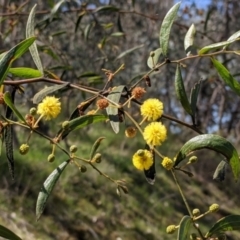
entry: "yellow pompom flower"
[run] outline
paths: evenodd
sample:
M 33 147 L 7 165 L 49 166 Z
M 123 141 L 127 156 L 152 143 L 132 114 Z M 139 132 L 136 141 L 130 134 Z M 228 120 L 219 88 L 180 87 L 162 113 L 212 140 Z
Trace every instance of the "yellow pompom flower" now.
M 44 120 L 49 120 L 53 118 L 56 118 L 59 114 L 61 110 L 61 103 L 60 103 L 58 98 L 56 98 L 53 96 L 48 96 L 44 98 L 42 102 L 38 105 L 37 109 L 37 113 L 44 117 L 46 119 Z
M 143 117 L 149 121 L 154 121 L 161 117 L 163 113 L 163 103 L 157 99 L 151 98 L 153 99 L 148 99 L 145 101 L 143 103 L 140 108 L 141 114 Z
M 165 140 L 167 136 L 167 130 L 165 126 L 160 122 L 153 122 L 151 123 L 145 127 L 143 134 L 143 137 L 147 144 L 151 146 L 158 146 L 162 144 Z
M 170 170 L 173 168 L 174 164 L 173 160 L 172 160 L 169 158 L 168 157 L 164 157 L 162 163 L 162 165 L 165 169 Z
M 142 171 L 144 170 L 148 170 L 153 164 L 153 157 L 151 152 L 145 149 L 146 150 L 139 150 L 134 154 L 132 159 L 133 163 L 133 164 L 137 169 Z

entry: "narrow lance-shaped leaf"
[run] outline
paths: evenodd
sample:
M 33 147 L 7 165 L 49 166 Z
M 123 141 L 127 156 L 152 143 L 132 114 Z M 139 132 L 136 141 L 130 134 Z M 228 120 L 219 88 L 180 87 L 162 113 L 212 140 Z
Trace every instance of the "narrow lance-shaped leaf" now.
M 158 63 L 159 57 L 160 57 L 162 53 L 162 49 L 160 48 L 157 49 L 151 52 L 149 58 L 148 56 L 147 64 L 149 68 L 153 69 L 156 65 Z
M 237 80 L 234 79 L 234 78 L 226 68 L 220 62 L 213 58 L 211 58 L 213 64 L 218 73 L 222 79 L 236 94 L 240 96 L 240 85 Z
M 211 50 L 214 50 L 219 49 L 232 43 L 236 41 L 235 39 L 230 41 L 225 41 L 217 43 L 216 43 L 206 46 L 199 50 L 198 54 L 201 55 L 205 54 Z
M 101 137 L 97 139 L 92 147 L 90 155 L 90 159 L 92 159 L 94 156 L 101 143 L 103 139 L 106 139 L 103 137 Z
M 189 235 L 188 233 L 191 226 L 192 220 L 190 216 L 184 216 L 181 220 L 180 225 L 178 231 L 178 235 L 177 240 L 188 240 Z
M 105 11 L 114 12 L 118 12 L 120 9 L 114 6 L 108 5 L 106 6 L 101 6 L 97 8 L 94 12 L 96 13 L 99 12 L 97 13 Z
M 175 75 L 175 89 L 177 97 L 183 107 L 188 114 L 192 115 L 192 109 L 188 100 L 185 89 L 183 82 L 183 81 L 181 73 L 181 68 L 178 64 L 177 67 Z
M 218 165 L 213 175 L 213 179 L 216 180 L 223 181 L 225 179 L 225 175 L 226 169 L 228 163 L 226 161 L 222 160 Z
M 108 115 L 110 122 L 111 125 L 114 132 L 117 133 L 119 132 L 119 123 L 118 108 L 116 106 L 112 106 L 112 104 L 110 104 L 106 109 L 106 111 Z M 122 93 L 125 88 L 124 84 L 119 86 L 114 88 L 109 94 L 107 98 L 113 102 L 117 104 L 118 104 Z
M 30 38 L 26 39 L 15 46 L 3 55 L 3 56 L 0 60 L 0 86 L 1 86 L 4 80 L 13 61 L 15 60 L 24 54 L 35 40 L 35 37 Z
M 32 37 L 35 36 L 34 29 L 34 25 L 35 15 L 36 7 L 37 5 L 35 4 L 33 8 L 32 8 L 27 21 L 26 30 L 26 38 Z M 42 75 L 44 74 L 41 60 L 39 56 L 39 55 L 36 43 L 34 42 L 29 48 L 30 53 L 32 56 L 33 60 L 41 74 Z
M 240 170 L 240 163 L 237 151 L 236 150 L 232 144 L 224 138 L 220 136 L 212 134 L 203 134 L 193 138 L 184 144 L 177 155 L 175 161 L 175 166 L 176 166 L 187 157 L 187 155 L 194 151 L 199 150 L 204 148 L 213 150 L 225 156 L 230 165 L 235 179 L 237 180 L 239 176 Z
M 36 216 L 37 220 L 39 219 L 45 209 L 46 203 L 53 189 L 62 173 L 70 161 L 71 160 L 67 160 L 57 167 L 48 177 L 43 184 L 41 191 L 40 191 L 37 199 L 36 208 Z
M 194 38 L 196 33 L 195 25 L 193 23 L 188 30 L 186 35 L 184 39 L 184 48 L 187 56 L 189 56 L 191 54 L 194 42 Z
M 24 118 L 21 114 L 17 109 L 11 99 L 11 96 L 9 92 L 5 92 L 4 95 L 4 101 L 7 105 L 14 113 L 18 118 L 20 120 L 23 122 L 26 122 Z
M 229 37 L 227 41 L 230 41 L 231 43 L 232 40 L 237 41 L 235 40 L 239 40 L 240 36 L 240 30 L 236 32 L 231 36 Z M 229 46 L 227 45 L 223 47 L 223 50 L 227 48 L 225 47 Z
M 69 82 L 62 84 L 44 88 L 34 95 L 33 99 L 33 103 L 36 104 L 37 104 L 43 100 L 46 96 L 55 92 L 66 87 L 66 86 L 70 84 L 68 83 Z
M 210 237 L 216 234 L 229 231 L 240 230 L 240 215 L 230 215 L 221 219 L 215 224 L 214 225 L 209 231 L 206 235 L 206 237 Z
M 160 43 L 160 47 L 162 48 L 163 54 L 166 58 L 168 51 L 168 46 L 170 33 L 172 25 L 177 15 L 181 2 L 178 2 L 170 9 L 164 18 L 160 29 L 159 39 Z
M 84 127 L 91 124 L 103 121 L 105 121 L 109 118 L 107 116 L 103 115 L 85 115 L 74 119 L 70 121 L 69 122 L 68 126 L 65 128 L 60 130 L 59 133 L 62 133 L 62 138 L 65 138 L 69 133 L 73 131 Z
M 143 47 L 144 45 L 143 44 L 138 46 L 137 46 L 127 50 L 123 52 L 119 55 L 117 56 L 115 60 L 117 60 L 133 52 L 138 49 Z
M 195 114 L 196 110 L 197 102 L 198 97 L 201 86 L 202 80 L 201 80 L 197 82 L 191 90 L 190 97 L 190 103 L 192 111 L 193 123 L 194 125 L 195 123 Z
M 22 239 L 9 229 L 5 227 L 2 225 L 0 225 L 0 237 L 3 237 L 5 239 L 18 240 L 22 240 Z
M 50 16 L 50 20 L 51 22 L 54 16 L 58 11 L 63 3 L 67 1 L 65 0 L 60 0 L 60 1 L 56 3 L 54 7 L 52 8 Z
M 42 76 L 42 73 L 38 70 L 30 68 L 22 67 L 18 67 L 20 68 L 9 68 L 9 71 L 8 72 L 17 77 L 23 78 L 24 79 L 33 78 L 37 78 Z

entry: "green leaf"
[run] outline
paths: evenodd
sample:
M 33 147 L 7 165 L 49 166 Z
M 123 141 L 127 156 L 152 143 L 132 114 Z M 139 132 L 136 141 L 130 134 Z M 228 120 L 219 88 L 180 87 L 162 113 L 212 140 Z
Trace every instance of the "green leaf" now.
M 187 56 L 189 56 L 191 54 L 194 42 L 194 38 L 196 33 L 195 25 L 193 23 L 188 30 L 185 36 L 184 41 L 184 48 Z
M 196 110 L 197 102 L 198 97 L 202 82 L 202 80 L 201 80 L 197 82 L 191 90 L 190 97 L 190 103 L 192 111 L 192 115 L 194 123 L 195 125 L 195 114 Z
M 46 203 L 53 189 L 62 173 L 70 161 L 71 160 L 67 160 L 57 167 L 48 177 L 43 184 L 38 196 L 36 206 L 36 217 L 38 221 L 45 209 Z
M 70 84 L 68 83 L 69 82 L 62 84 L 44 88 L 34 95 L 33 99 L 33 103 L 36 104 L 37 104 L 43 100 L 46 96 L 55 92 L 66 87 L 66 86 Z
M 85 116 L 81 116 L 70 121 L 69 122 L 68 128 L 64 129 L 61 129 L 60 132 L 62 132 L 62 138 L 65 138 L 69 133 L 73 131 L 84 127 L 91 124 L 107 120 L 108 118 L 107 116 L 103 115 L 83 115 Z
M 0 86 L 1 86 L 13 61 L 20 57 L 23 54 L 27 51 L 31 44 L 35 41 L 35 37 L 30 38 L 26 39 L 15 46 L 3 55 L 3 56 L 0 60 Z
M 122 58 L 123 57 L 133 52 L 138 49 L 143 47 L 145 45 L 142 44 L 140 45 L 139 45 L 130 49 L 127 50 L 123 52 L 119 55 L 116 57 L 115 61 Z
M 123 32 L 115 32 L 113 33 L 109 36 L 116 37 L 120 37 L 125 36 L 125 33 Z
M 228 45 L 237 40 L 232 40 L 230 41 L 225 41 L 217 43 L 212 44 L 204 47 L 200 50 L 199 50 L 198 54 L 201 55 L 208 53 L 211 50 L 215 50 Z
M 50 15 L 50 20 L 51 22 L 54 16 L 57 12 L 63 3 L 67 1 L 65 0 L 60 0 L 59 2 L 55 4 L 55 5 L 52 9 Z
M 160 57 L 162 53 L 162 49 L 160 48 L 159 48 L 155 50 L 150 53 L 150 55 L 153 54 L 155 55 L 153 57 L 151 56 L 148 57 L 147 64 L 149 68 L 153 69 L 156 65 L 158 63 L 159 57 Z
M 177 240 L 188 240 L 189 238 L 188 233 L 192 223 L 192 220 L 190 216 L 184 216 L 181 220 L 180 225 L 178 231 L 178 236 Z
M 35 36 L 34 29 L 35 22 L 34 24 L 35 17 L 35 13 L 37 4 L 35 4 L 33 8 L 32 8 L 27 21 L 26 30 L 26 38 L 29 38 Z M 43 77 L 44 71 L 43 73 L 43 68 L 41 60 L 39 56 L 39 55 L 38 51 L 37 46 L 35 41 L 29 48 L 29 50 L 34 62 L 41 74 Z
M 237 41 L 235 40 L 239 40 L 240 34 L 240 30 L 236 32 L 231 36 L 229 37 L 227 41 L 230 41 L 231 43 L 232 40 Z M 223 50 L 226 49 L 227 45 L 223 47 Z
M 6 239 L 15 240 L 22 240 L 22 239 L 9 229 L 5 227 L 2 225 L 0 225 L 0 237 L 2 237 Z
M 20 120 L 25 123 L 26 123 L 25 119 L 24 118 L 21 114 L 17 109 L 13 103 L 11 99 L 11 96 L 9 92 L 5 92 L 4 95 L 4 100 L 6 104 L 14 113 L 18 118 Z
M 175 89 L 177 97 L 183 107 L 188 114 L 192 115 L 192 109 L 188 100 L 185 89 L 183 82 L 182 76 L 181 73 L 181 68 L 178 64 L 177 67 L 175 75 Z
M 216 222 L 206 235 L 206 237 L 210 237 L 216 234 L 229 231 L 240 230 L 240 215 L 230 215 L 223 218 Z
M 177 15 L 177 13 L 179 9 L 181 2 L 178 2 L 170 9 L 164 18 L 160 29 L 159 39 L 161 48 L 162 48 L 163 55 L 166 57 L 168 52 L 168 45 L 171 28 L 174 21 Z
M 222 160 L 218 165 L 214 173 L 213 178 L 215 180 L 223 181 L 225 179 L 225 175 L 226 169 L 228 163 L 226 161 Z
M 94 156 L 102 141 L 102 140 L 106 139 L 103 137 L 101 137 L 97 139 L 92 147 L 90 155 L 90 159 L 92 159 Z
M 118 108 L 116 106 L 112 106 L 112 104 L 110 104 L 106 109 L 106 111 L 108 115 L 110 122 L 111 125 L 114 132 L 117 133 L 119 132 L 119 123 Z M 122 93 L 125 88 L 124 84 L 119 86 L 115 87 L 109 94 L 107 98 L 113 102 L 117 104 L 119 103 L 121 96 Z
M 42 73 L 38 70 L 30 68 L 21 67 L 17 68 L 9 68 L 9 71 L 7 71 L 15 76 L 26 79 L 31 78 L 37 78 L 42 76 Z
M 102 6 L 97 8 L 94 12 L 96 13 L 99 12 L 97 13 L 105 11 L 114 12 L 118 12 L 120 9 L 114 6 L 108 5 L 106 6 Z
M 176 166 L 182 161 L 186 158 L 186 156 L 194 151 L 206 148 L 206 149 L 210 149 L 220 153 L 225 156 L 231 167 L 235 179 L 237 180 L 239 176 L 240 170 L 240 163 L 237 151 L 236 150 L 232 144 L 224 138 L 220 136 L 212 134 L 202 134 L 191 139 L 183 145 L 176 157 L 175 162 L 175 166 Z
M 75 27 L 75 33 L 76 33 L 80 23 L 83 17 L 86 13 L 86 11 L 83 11 L 79 13 L 77 21 Z
M 87 41 L 89 37 L 89 34 L 91 30 L 94 25 L 93 21 L 92 23 L 90 23 L 85 27 L 84 32 L 84 40 Z
M 218 73 L 222 79 L 236 94 L 240 96 L 240 84 L 234 78 L 226 68 L 220 62 L 213 58 L 211 58 L 213 64 Z

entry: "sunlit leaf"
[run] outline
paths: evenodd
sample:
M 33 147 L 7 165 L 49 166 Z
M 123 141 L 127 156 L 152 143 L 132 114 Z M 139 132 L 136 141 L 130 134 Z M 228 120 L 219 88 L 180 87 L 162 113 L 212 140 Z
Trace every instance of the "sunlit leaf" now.
M 218 165 L 214 173 L 213 178 L 215 180 L 223 181 L 225 178 L 226 168 L 228 163 L 226 161 L 222 160 Z
M 213 58 L 211 58 L 213 64 L 218 73 L 222 79 L 236 94 L 240 96 L 240 85 L 237 80 L 235 80 L 228 70 L 223 66 L 220 62 Z
M 90 159 L 92 159 L 94 156 L 102 141 L 102 140 L 106 139 L 103 137 L 101 137 L 97 139 L 92 147 L 90 155 Z
M 4 95 L 4 101 L 6 104 L 14 113 L 18 118 L 20 120 L 23 122 L 25 122 L 25 120 L 21 113 L 18 110 L 13 103 L 11 99 L 11 96 L 9 92 L 5 92 Z
M 123 32 L 115 32 L 113 33 L 109 36 L 116 37 L 120 37 L 125 36 L 125 33 Z
M 22 239 L 9 229 L 5 227 L 2 225 L 0 225 L 0 237 L 3 237 L 5 239 L 18 240 L 22 240 Z
M 177 97 L 183 107 L 188 114 L 192 115 L 192 109 L 188 100 L 185 89 L 183 82 L 183 81 L 181 73 L 181 68 L 178 64 L 177 67 L 175 75 L 175 89 Z
M 148 67 L 152 69 L 155 67 L 158 62 L 159 58 L 160 57 L 162 53 L 162 49 L 160 48 L 159 48 L 155 50 L 150 53 L 150 55 L 155 55 L 153 56 L 149 56 L 147 62 Z
M 46 203 L 49 197 L 59 178 L 66 167 L 70 161 L 71 160 L 67 160 L 57 167 L 48 177 L 43 184 L 38 196 L 36 206 L 36 217 L 38 221 L 45 209 Z
M 30 13 L 28 19 L 26 27 L 26 38 L 34 37 L 35 35 L 34 29 L 35 25 L 35 15 L 36 7 L 37 5 L 35 4 L 33 8 L 32 8 Z M 35 41 L 29 48 L 29 50 L 32 56 L 33 60 L 41 74 L 43 75 L 43 68 L 41 60 L 39 56 L 39 55 L 38 51 L 37 46 Z
M 143 44 L 138 46 L 137 46 L 127 50 L 123 52 L 119 55 L 117 56 L 115 60 L 121 59 L 123 57 L 133 52 L 138 49 L 143 47 L 144 45 Z
M 50 15 L 50 20 L 51 22 L 54 16 L 58 11 L 64 2 L 66 2 L 66 0 L 62 0 L 58 1 L 52 9 Z
M 204 148 L 213 150 L 225 156 L 231 167 L 235 179 L 237 180 L 239 176 L 240 170 L 240 163 L 237 151 L 236 150 L 232 144 L 224 138 L 220 136 L 212 134 L 203 134 L 193 138 L 184 144 L 177 155 L 175 161 L 175 166 L 176 166 L 182 161 L 191 153 L 197 150 L 204 149 Z
M 160 46 L 162 49 L 163 54 L 166 58 L 168 51 L 168 46 L 170 33 L 172 25 L 176 18 L 181 2 L 178 2 L 170 9 L 164 18 L 161 26 L 159 36 Z
M 116 106 L 112 106 L 112 104 L 111 103 L 106 109 L 110 122 L 111 125 L 114 132 L 117 133 L 119 132 L 119 123 L 118 108 Z M 114 103 L 118 104 L 122 93 L 125 88 L 124 84 L 119 86 L 114 88 L 109 94 L 107 98 L 114 102 Z
M 4 55 L 0 60 L 0 86 L 1 86 L 10 67 L 13 61 L 15 60 L 24 54 L 35 40 L 35 37 L 30 38 L 26 39 L 15 46 L 7 52 Z
M 42 76 L 42 74 L 39 70 L 30 68 L 22 67 L 18 67 L 20 68 L 9 68 L 9 71 L 8 72 L 17 77 L 23 78 L 24 79 L 33 78 L 37 78 Z
M 184 48 L 187 56 L 189 56 L 191 54 L 194 42 L 194 38 L 196 33 L 195 25 L 193 23 L 188 30 L 185 36 L 184 41 Z
M 44 88 L 34 95 L 33 99 L 33 103 L 36 104 L 37 104 L 43 100 L 46 96 L 55 92 L 66 87 L 66 86 L 70 84 L 71 83 L 66 82 L 66 83 L 58 85 L 56 85 L 49 87 Z
M 178 231 L 178 235 L 177 240 L 188 240 L 189 238 L 189 230 L 191 226 L 192 220 L 190 216 L 184 216 L 181 220 Z
M 235 41 L 237 40 L 232 40 L 230 41 L 225 41 L 212 44 L 204 47 L 200 50 L 199 50 L 198 54 L 201 55 L 208 53 L 210 50 L 214 50 L 219 49 L 230 44 Z
M 216 234 L 229 231 L 240 230 L 240 215 L 230 215 L 221 219 L 216 223 L 213 226 L 206 235 L 206 237 L 210 237 Z
M 237 41 L 235 40 L 239 40 L 240 36 L 240 30 L 234 33 L 234 34 L 229 37 L 227 41 L 230 41 L 231 43 L 232 40 Z M 227 45 L 222 48 L 225 49 L 226 49 Z
M 71 132 L 78 129 L 85 127 L 85 126 L 99 122 L 105 121 L 109 118 L 107 116 L 98 114 L 100 115 L 87 115 L 81 116 L 70 121 L 68 127 L 65 129 L 61 129 L 62 134 L 62 138 L 64 138 Z

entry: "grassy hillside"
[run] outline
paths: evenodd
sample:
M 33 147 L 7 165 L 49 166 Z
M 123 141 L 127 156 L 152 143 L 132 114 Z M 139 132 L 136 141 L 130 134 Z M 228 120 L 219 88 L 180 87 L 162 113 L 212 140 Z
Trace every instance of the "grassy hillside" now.
M 16 179 L 14 183 L 10 178 L 4 154 L 1 156 L 0 181 L 1 188 L 0 193 L 0 224 L 8 227 L 24 239 L 42 239 L 46 240 L 54 239 L 89 240 L 87 239 L 131 240 L 176 239 L 176 234 L 168 236 L 165 232 L 166 227 L 171 224 L 178 224 L 182 216 L 188 214 L 172 178 L 171 174 L 162 168 L 158 158 L 156 163 L 157 173 L 155 185 L 149 185 L 145 179 L 144 174 L 138 171 L 132 166 L 131 155 L 145 144 L 140 137 L 133 139 L 125 139 L 123 132 L 115 136 L 111 131 L 107 132 L 89 130 L 78 133 L 73 133 L 71 139 L 76 139 L 73 143 L 79 146 L 78 155 L 85 157 L 89 156 L 90 147 L 97 138 L 101 136 L 106 137 L 99 150 L 103 154 L 102 162 L 97 166 L 106 174 L 115 179 L 126 179 L 130 194 L 119 197 L 116 193 L 116 186 L 91 168 L 85 173 L 81 173 L 74 165 L 70 165 L 66 168 L 48 201 L 47 206 L 40 220 L 36 223 L 35 214 L 35 207 L 37 196 L 42 184 L 47 177 L 62 161 L 66 160 L 64 154 L 57 152 L 55 163 L 48 163 L 46 159 L 51 150 L 50 145 L 36 137 L 32 139 L 31 149 L 25 157 L 16 153 Z M 208 151 L 201 151 L 199 155 L 199 161 L 188 169 L 195 175 L 192 179 L 181 173 L 177 175 L 192 208 L 198 208 L 204 213 L 212 203 L 217 203 L 221 206 L 221 210 L 215 214 L 210 215 L 199 221 L 201 228 L 207 231 L 214 221 L 230 213 L 240 214 L 239 201 L 239 183 L 234 183 L 230 171 L 225 181 L 221 183 L 212 180 L 213 169 L 221 159 L 221 156 Z M 169 136 L 167 142 L 162 146 L 161 151 L 173 157 L 181 143 L 177 136 Z M 240 239 L 240 235 L 236 234 L 228 239 Z M 196 232 L 193 228 L 191 232 Z

